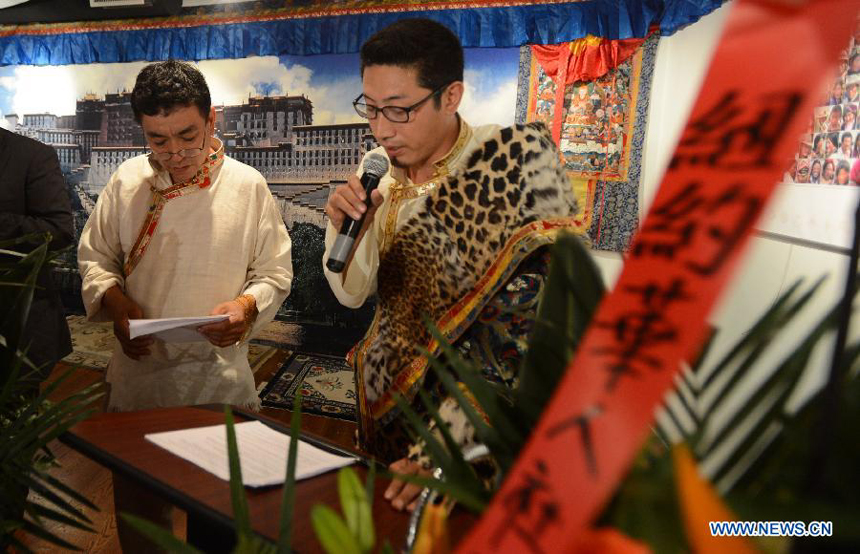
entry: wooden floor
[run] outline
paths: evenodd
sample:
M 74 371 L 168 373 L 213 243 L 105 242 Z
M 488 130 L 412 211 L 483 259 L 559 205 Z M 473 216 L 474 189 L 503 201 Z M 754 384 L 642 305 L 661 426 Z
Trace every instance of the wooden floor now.
M 83 507 L 84 513 L 91 519 L 95 534 L 76 529 L 64 524 L 48 525 L 49 530 L 86 552 L 106 554 L 121 552 L 116 532 L 116 520 L 113 508 L 113 491 L 110 471 L 61 443 L 56 440 L 49 446 L 57 457 L 61 467 L 54 469 L 52 475 L 79 492 L 101 509 L 97 512 Z M 102 372 L 84 368 L 76 368 L 71 375 L 52 396 L 52 400 L 59 400 L 95 383 L 99 383 L 103 378 Z M 309 417 L 303 418 L 304 427 L 346 445 L 352 440 L 353 429 L 343 429 L 343 422 L 339 423 L 337 432 L 333 433 L 329 428 L 330 419 Z M 272 377 L 288 354 L 279 351 L 254 375 L 258 385 Z M 63 552 L 64 550 L 50 543 L 30 537 L 19 537 L 26 546 L 35 552 Z M 174 533 L 184 540 L 185 532 L 185 514 L 177 509 L 174 518 Z M 286 411 L 265 409 L 263 413 L 289 422 L 290 413 Z M 52 381 L 69 368 L 59 363 L 45 384 Z

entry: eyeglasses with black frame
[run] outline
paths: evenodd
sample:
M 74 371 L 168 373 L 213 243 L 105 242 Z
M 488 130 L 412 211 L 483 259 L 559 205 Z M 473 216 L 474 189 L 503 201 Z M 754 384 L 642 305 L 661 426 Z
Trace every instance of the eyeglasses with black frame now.
M 450 83 L 446 83 L 433 91 L 422 99 L 408 107 L 394 106 L 390 105 L 381 107 L 372 106 L 360 101 L 364 95 L 362 92 L 353 102 L 354 109 L 360 116 L 372 121 L 377 118 L 380 111 L 390 122 L 401 123 L 408 123 L 411 112 L 415 110 L 432 98 L 440 94 Z
M 175 152 L 156 152 L 149 146 L 150 151 L 149 156 L 158 161 L 167 161 L 176 155 L 178 155 L 183 158 L 192 158 L 201 154 L 205 150 L 206 130 L 204 127 L 202 146 L 198 148 L 185 149 Z

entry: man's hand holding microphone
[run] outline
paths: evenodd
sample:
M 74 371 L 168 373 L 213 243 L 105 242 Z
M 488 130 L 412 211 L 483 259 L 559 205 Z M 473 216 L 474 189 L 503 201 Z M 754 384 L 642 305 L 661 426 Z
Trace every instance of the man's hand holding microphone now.
M 383 201 L 381 193 L 376 189 L 380 179 L 388 172 L 389 162 L 385 157 L 379 154 L 371 154 L 364 161 L 364 171 L 360 179 L 351 175 L 347 184 L 338 186 L 327 202 L 325 210 L 333 226 L 340 231 L 326 263 L 327 268 L 336 273 L 343 273 L 351 261 L 355 243 L 359 243 L 373 220 L 376 211 Z

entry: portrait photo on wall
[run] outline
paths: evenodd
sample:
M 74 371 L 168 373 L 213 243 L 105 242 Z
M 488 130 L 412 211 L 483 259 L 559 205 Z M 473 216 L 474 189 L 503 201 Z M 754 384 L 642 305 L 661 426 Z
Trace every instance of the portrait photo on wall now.
M 857 123 L 860 80 L 860 21 L 852 39 L 842 52 L 834 75 L 822 92 L 818 105 L 814 109 L 807 129 L 799 138 L 797 150 L 793 158 L 787 161 L 787 167 L 770 207 L 756 226 L 759 231 L 772 235 L 849 253 L 853 243 L 856 207 L 860 199 L 860 150 L 858 143 L 860 128 Z
M 856 32 L 848 47 L 842 52 L 836 76 L 827 89 L 820 105 L 816 107 L 807 133 L 801 136 L 797 152 L 781 180 L 785 183 L 843 185 L 855 186 L 860 185 L 860 148 L 857 141 L 860 127 L 857 122 L 860 96 L 860 38 Z
M 200 61 L 196 64 L 207 80 L 216 114 L 215 135 L 224 142 L 225 154 L 258 170 L 266 180 L 292 241 L 294 276 L 291 293 L 279 310 L 278 320 L 363 330 L 372 318 L 374 302 L 356 311 L 339 305 L 323 274 L 324 235 L 328 220 L 323 209 L 331 191 L 358 171 L 364 154 L 377 146 L 367 120 L 357 114 L 351 102 L 362 90 L 358 54 L 337 55 L 265 57 Z M 72 202 L 78 238 L 100 194 L 119 165 L 128 159 L 148 152 L 141 127 L 135 122 L 130 100 L 135 78 L 146 62 L 62 66 L 0 66 L 0 126 L 48 144 L 56 150 Z M 459 113 L 471 124 L 513 124 L 516 100 L 519 48 L 465 50 L 465 90 Z M 74 248 L 65 255 L 57 275 L 68 312 L 84 314 L 76 256 Z

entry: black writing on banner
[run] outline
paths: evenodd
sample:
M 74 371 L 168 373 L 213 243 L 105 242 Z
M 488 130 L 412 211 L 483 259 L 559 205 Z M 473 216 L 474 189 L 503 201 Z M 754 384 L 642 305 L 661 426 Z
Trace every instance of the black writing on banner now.
M 535 431 L 482 519 L 458 550 L 464 552 L 534 551 L 571 551 L 622 479 L 645 438 L 655 410 L 671 386 L 681 360 L 692 353 L 705 335 L 705 320 L 728 279 L 755 222 L 782 173 L 783 160 L 795 150 L 799 133 L 817 100 L 818 86 L 827 76 L 851 32 L 860 3 L 856 0 L 809 1 L 794 9 L 782 3 L 739 0 L 733 4 L 726 29 L 686 127 L 651 210 L 636 237 L 614 290 L 605 297 Z M 550 505 L 551 522 L 539 526 L 536 518 Z M 792 41 L 791 63 L 785 63 L 785 41 Z
M 538 459 L 529 471 L 524 472 L 522 483 L 505 494 L 502 502 L 509 516 L 500 523 L 490 543 L 498 546 L 509 533 L 513 533 L 530 552 L 539 553 L 545 552 L 533 537 L 539 536 L 548 526 L 559 525 L 559 503 L 554 494 L 554 489 L 549 478 L 548 466 L 544 460 Z
M 649 349 L 665 342 L 674 342 L 678 336 L 678 330 L 675 324 L 665 316 L 671 303 L 681 301 L 689 301 L 693 298 L 684 291 L 684 280 L 675 277 L 668 285 L 664 286 L 655 281 L 649 281 L 641 285 L 623 285 L 623 293 L 630 299 L 629 308 L 611 321 L 596 320 L 595 325 L 600 328 L 609 329 L 613 336 L 612 344 L 593 349 L 594 355 L 611 358 L 603 365 L 607 375 L 605 386 L 606 393 L 612 393 L 621 377 L 639 377 L 644 370 L 657 371 L 663 369 L 660 357 L 649 353 Z
M 791 90 L 754 95 L 744 94 L 744 90 L 730 89 L 707 110 L 688 124 L 669 166 L 670 171 L 685 166 L 703 166 L 716 169 L 729 170 L 751 169 L 770 166 L 774 163 L 772 154 L 779 141 L 785 134 L 788 125 L 800 106 L 804 97 L 801 91 Z
M 700 181 L 691 181 L 671 197 L 654 207 L 631 250 L 631 257 L 661 257 L 673 261 L 680 261 L 682 268 L 701 275 L 710 275 L 719 270 L 729 255 L 744 237 L 764 206 L 759 196 L 745 191 L 746 183 L 739 182 L 726 187 L 708 187 Z

